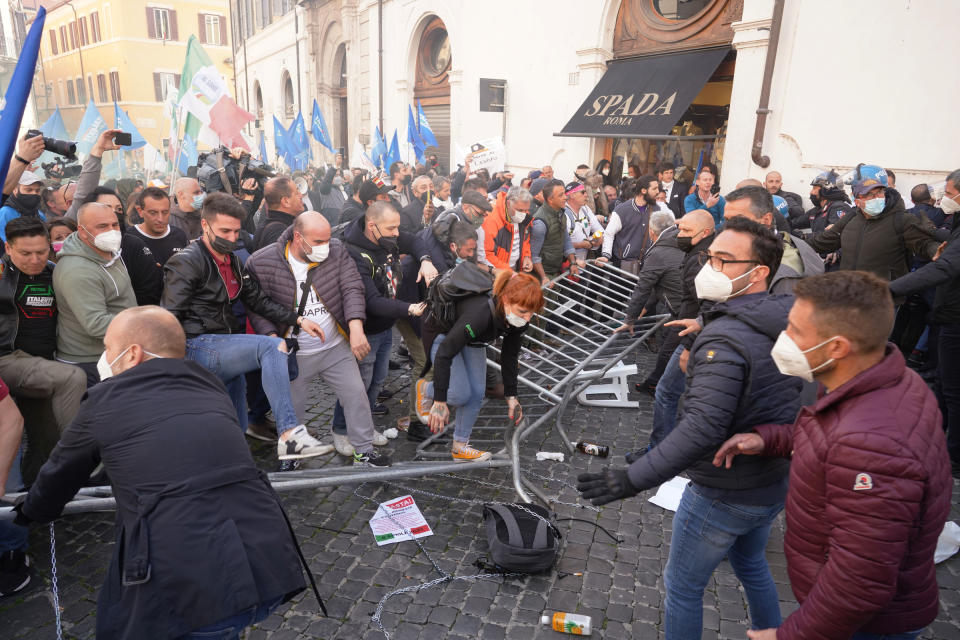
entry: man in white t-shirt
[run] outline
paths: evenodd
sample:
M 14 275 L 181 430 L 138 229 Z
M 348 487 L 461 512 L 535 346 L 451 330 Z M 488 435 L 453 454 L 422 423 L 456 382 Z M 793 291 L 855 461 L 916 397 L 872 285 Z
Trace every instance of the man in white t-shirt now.
M 318 375 L 332 388 L 343 407 L 346 420 L 346 433 L 334 433 L 334 446 L 341 455 L 354 456 L 355 463 L 389 467 L 390 459 L 372 448 L 387 444 L 387 439 L 375 430 L 364 382 L 357 363 L 370 352 L 370 346 L 363 330 L 366 303 L 364 285 L 353 259 L 338 239 L 331 239 L 331 226 L 321 213 L 309 211 L 299 215 L 277 240 L 254 253 L 246 263 L 246 268 L 258 281 L 263 292 L 274 300 L 293 309 L 303 309 L 298 313 L 319 325 L 323 334 L 320 339 L 301 332 L 296 336 L 298 343 L 297 359 L 299 374 L 290 384 L 292 400 L 299 422 L 307 424 L 308 386 Z M 263 317 L 250 313 L 249 318 L 257 333 L 292 337 L 294 328 L 278 326 Z
M 581 261 L 586 260 L 588 252 L 591 248 L 596 249 L 601 245 L 604 228 L 599 222 L 596 216 L 586 204 L 587 193 L 583 184 L 579 183 L 570 183 L 566 189 L 567 201 L 564 211 L 567 232 L 570 236 L 577 259 Z M 599 237 L 594 236 L 599 233 Z

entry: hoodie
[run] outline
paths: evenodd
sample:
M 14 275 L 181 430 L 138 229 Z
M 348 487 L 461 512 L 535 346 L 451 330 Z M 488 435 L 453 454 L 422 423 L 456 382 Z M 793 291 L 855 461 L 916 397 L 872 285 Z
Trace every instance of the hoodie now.
M 687 387 L 676 427 L 660 444 L 629 467 L 628 472 L 632 484 L 641 491 L 651 488 L 685 471 L 701 493 L 711 499 L 739 504 L 772 505 L 783 501 L 786 495 L 789 460 L 742 455 L 731 469 L 717 468 L 712 463 L 714 452 L 732 435 L 751 431 L 757 424 L 793 422 L 800 408 L 801 379 L 782 375 L 771 357 L 771 350 L 780 332 L 785 329 L 793 297 L 761 293 L 740 296 L 717 304 L 704 313 L 706 324 L 693 345 L 687 371 Z
M 106 261 L 78 238 L 77 233 L 73 233 L 65 240 L 53 278 L 59 309 L 57 336 L 57 358 L 63 361 L 77 363 L 91 363 L 97 361 L 104 349 L 103 340 L 107 327 L 117 313 L 125 309 L 136 306 L 137 302 L 129 276 L 121 257 Z
M 202 233 L 200 212 L 196 211 L 185 212 L 181 210 L 177 203 L 171 202 L 171 215 L 169 221 L 170 226 L 183 230 L 187 237 L 187 239 L 191 241 L 199 237 Z

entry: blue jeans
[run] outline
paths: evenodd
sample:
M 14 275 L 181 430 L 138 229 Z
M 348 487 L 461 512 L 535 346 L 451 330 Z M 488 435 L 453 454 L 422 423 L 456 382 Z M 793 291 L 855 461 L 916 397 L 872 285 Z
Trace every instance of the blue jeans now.
M 282 602 L 283 598 L 278 598 L 268 603 L 255 605 L 242 612 L 213 624 L 198 629 L 182 637 L 182 640 L 236 640 L 243 629 L 266 619 L 275 608 Z
M 29 528 L 16 525 L 11 521 L 0 521 L 0 554 L 10 551 L 27 551 Z M 19 492 L 22 488 L 22 480 L 20 470 L 22 455 L 22 447 L 14 459 L 8 476 L 6 488 L 7 493 Z
M 453 437 L 456 442 L 464 443 L 468 442 L 482 405 L 486 388 L 486 348 L 465 346 L 453 359 L 451 365 L 447 401 L 449 405 L 457 409 Z M 431 350 L 431 361 L 435 356 L 446 334 L 439 334 L 434 341 Z M 433 398 L 434 382 L 429 382 L 425 393 L 427 397 Z
M 362 381 L 365 386 L 371 410 L 375 407 L 380 389 L 389 372 L 389 360 L 392 347 L 392 328 L 379 333 L 366 335 L 371 350 L 366 357 L 358 363 Z M 342 406 L 338 400 L 335 406 L 332 427 L 333 433 L 341 435 L 347 435 L 346 420 Z
M 284 343 L 282 339 L 259 335 L 241 334 L 204 334 L 187 340 L 186 358 L 198 363 L 213 373 L 224 383 L 236 409 L 241 428 L 245 433 L 248 422 L 244 373 L 260 369 L 263 388 L 273 411 L 279 435 L 298 426 L 296 415 L 291 401 L 287 353 L 279 351 L 278 346 Z
M 890 634 L 880 634 L 861 632 L 855 633 L 851 638 L 851 640 L 915 640 L 925 629 L 920 629 L 915 631 Z
M 676 347 L 664 370 L 656 386 L 654 403 L 653 426 L 650 438 L 651 448 L 663 441 L 676 425 L 679 401 L 686 388 L 686 374 L 679 368 L 679 357 L 685 347 L 681 345 Z
M 778 594 L 764 554 L 772 521 L 783 508 L 783 503 L 762 506 L 736 504 L 705 498 L 693 484 L 688 484 L 675 514 L 668 561 L 664 578 L 666 590 L 665 606 L 666 640 L 687 640 L 701 637 L 703 624 L 703 594 L 713 572 L 726 555 L 743 586 L 748 600 L 752 629 L 765 629 L 779 626 L 781 622 Z

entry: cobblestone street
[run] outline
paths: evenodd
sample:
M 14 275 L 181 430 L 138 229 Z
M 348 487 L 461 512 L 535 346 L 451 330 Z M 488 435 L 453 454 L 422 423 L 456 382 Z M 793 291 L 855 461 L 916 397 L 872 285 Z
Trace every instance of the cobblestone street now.
M 662 639 L 663 570 L 668 556 L 672 514 L 648 502 L 649 493 L 593 511 L 559 504 L 556 515 L 593 521 L 624 540 L 618 544 L 590 523 L 566 520 L 558 524 L 565 537 L 557 570 L 545 575 L 490 581 L 460 580 L 389 599 L 382 615 L 383 626 L 397 640 L 456 638 L 558 638 L 562 635 L 539 625 L 539 617 L 549 610 L 591 615 L 597 638 Z M 285 640 L 323 638 L 384 638 L 370 618 L 384 593 L 440 577 L 413 541 L 378 547 L 367 524 L 376 506 L 355 494 L 356 485 L 281 494 L 331 617 L 323 618 L 309 589 L 244 635 L 249 640 Z M 565 417 L 571 436 L 610 445 L 613 454 L 606 460 L 577 453 L 569 463 L 534 461 L 535 450 L 561 451 L 560 438 L 552 431 L 537 432 L 522 448 L 523 468 L 547 479 L 533 478 L 548 494 L 571 504 L 578 498 L 571 484 L 580 471 L 597 471 L 609 464 L 623 465 L 623 454 L 648 441 L 653 398 L 638 395 L 640 411 L 572 406 Z M 96 598 L 113 548 L 113 513 L 68 516 L 56 523 L 58 572 L 65 638 L 94 638 Z M 416 501 L 435 534 L 421 542 L 443 570 L 460 577 L 478 572 L 473 562 L 487 553 L 480 506 L 415 494 Z M 36 572 L 35 584 L 24 594 L 0 600 L 0 637 L 28 640 L 53 639 L 56 634 L 51 600 L 49 539 L 44 526 L 31 532 L 31 555 Z M 745 638 L 747 610 L 743 591 L 726 561 L 715 573 L 706 593 L 703 638 Z M 456 476 L 399 481 L 399 485 L 470 500 L 514 500 L 507 470 L 494 469 Z M 960 639 L 960 555 L 938 566 L 941 612 L 923 638 Z M 783 518 L 780 514 L 767 550 L 785 616 L 797 607 L 790 589 L 783 550 Z M 410 369 L 391 371 L 386 388 L 393 392 L 389 416 L 377 419 L 381 426 L 393 426 L 406 411 Z M 314 391 L 313 423 L 327 441 L 333 398 L 319 382 Z M 378 502 L 408 493 L 403 487 L 370 482 L 358 491 Z M 415 446 L 402 435 L 385 447 L 396 460 L 411 459 Z M 268 443 L 253 443 L 254 454 L 265 469 L 274 470 L 276 449 Z M 334 454 L 306 462 L 302 469 L 345 464 L 345 459 Z M 951 520 L 960 520 L 956 485 Z M 652 364 L 653 358 L 645 351 L 640 360 Z

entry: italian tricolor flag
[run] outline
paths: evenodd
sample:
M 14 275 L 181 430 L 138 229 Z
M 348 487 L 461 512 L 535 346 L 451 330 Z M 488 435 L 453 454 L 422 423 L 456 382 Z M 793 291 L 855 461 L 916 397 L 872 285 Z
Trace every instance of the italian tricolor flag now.
M 216 147 L 217 140 L 210 141 L 209 137 L 219 137 L 219 143 L 230 148 L 239 147 L 251 149 L 240 131 L 246 124 L 254 120 L 254 116 L 240 107 L 230 96 L 225 81 L 201 46 L 196 36 L 191 35 L 188 41 L 186 58 L 182 73 L 178 96 L 178 101 L 182 108 L 188 112 L 185 135 L 189 135 L 195 140 L 203 140 Z M 203 129 L 211 130 L 214 136 L 205 136 Z

